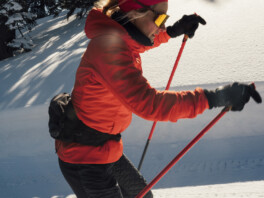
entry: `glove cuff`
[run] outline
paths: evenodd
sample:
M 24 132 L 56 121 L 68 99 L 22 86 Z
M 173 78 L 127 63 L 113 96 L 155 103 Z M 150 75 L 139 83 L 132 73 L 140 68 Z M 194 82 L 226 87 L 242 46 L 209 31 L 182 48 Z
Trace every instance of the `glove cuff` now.
M 217 106 L 214 104 L 215 98 L 215 93 L 213 91 L 209 91 L 206 89 L 204 89 L 204 93 L 207 98 L 209 106 L 209 109 L 213 109 L 212 108 Z
M 172 26 L 168 26 L 166 30 L 168 35 L 172 38 L 174 38 L 175 37 L 173 33 L 173 29 Z

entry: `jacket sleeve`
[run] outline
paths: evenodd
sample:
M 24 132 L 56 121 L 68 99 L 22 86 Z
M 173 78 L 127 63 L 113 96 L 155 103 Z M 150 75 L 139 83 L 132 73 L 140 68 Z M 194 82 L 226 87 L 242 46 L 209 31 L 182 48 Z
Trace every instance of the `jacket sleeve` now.
M 92 39 L 89 44 L 86 52 L 83 58 L 87 57 L 91 60 L 93 60 L 91 68 L 92 67 L 99 82 L 105 86 L 131 111 L 144 119 L 156 121 L 170 121 L 175 122 L 181 118 L 192 118 L 201 113 L 208 108 L 208 102 L 202 89 L 198 88 L 193 91 L 183 91 L 179 92 L 167 91 L 159 91 L 151 87 L 146 79 L 142 75 L 142 71 L 138 69 L 134 66 L 132 54 L 125 42 L 118 37 L 110 35 L 106 36 L 103 36 Z
M 157 35 L 156 36 L 154 40 L 154 44 L 151 46 L 145 46 L 145 50 L 147 50 L 155 48 L 159 46 L 163 43 L 167 43 L 170 38 L 171 38 L 167 33 L 165 30 L 163 31 L 159 31 L 161 32 Z

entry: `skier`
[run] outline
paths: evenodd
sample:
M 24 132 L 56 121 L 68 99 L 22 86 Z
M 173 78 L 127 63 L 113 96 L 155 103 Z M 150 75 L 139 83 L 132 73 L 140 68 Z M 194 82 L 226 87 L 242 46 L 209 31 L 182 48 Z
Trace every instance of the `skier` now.
M 129 126 L 133 113 L 145 119 L 155 121 L 169 121 L 174 122 L 182 118 L 193 118 L 207 110 L 214 107 L 231 106 L 234 111 L 241 110 L 251 97 L 259 103 L 261 102 L 261 97 L 252 85 L 233 83 L 212 91 L 197 88 L 193 91 L 159 91 L 151 87 L 142 73 L 140 53 L 158 46 L 172 38 L 185 34 L 192 38 L 199 24 L 206 25 L 205 19 L 197 15 L 185 15 L 171 26 L 165 27 L 165 22 L 168 17 L 167 13 L 168 5 L 167 0 L 110 0 L 100 8 L 93 8 L 88 15 L 85 27 L 85 32 L 90 41 L 80 63 L 76 75 L 75 83 L 68 113 L 72 119 L 65 121 L 64 126 L 73 132 L 77 131 L 80 137 L 78 141 L 68 142 L 56 140 L 56 149 L 59 159 L 60 168 L 65 178 L 78 198 L 94 197 L 107 198 L 135 197 L 146 185 L 146 181 L 124 154 L 122 140 L 120 134 Z M 144 197 L 153 197 L 151 191 Z

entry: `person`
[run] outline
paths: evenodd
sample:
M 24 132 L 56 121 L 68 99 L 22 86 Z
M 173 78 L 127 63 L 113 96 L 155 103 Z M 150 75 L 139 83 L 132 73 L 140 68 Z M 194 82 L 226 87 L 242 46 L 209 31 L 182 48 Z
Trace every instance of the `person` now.
M 165 22 L 167 18 L 168 0 L 110 0 L 100 8 L 93 8 L 88 14 L 85 26 L 85 33 L 90 40 L 76 73 L 74 88 L 71 95 L 71 102 L 72 108 L 78 120 L 78 124 L 73 125 L 70 120 L 64 123 L 74 132 L 79 131 L 79 141 L 67 142 L 56 139 L 56 149 L 59 159 L 59 165 L 64 177 L 78 198 L 94 197 L 107 198 L 135 197 L 147 184 L 144 178 L 123 153 L 123 144 L 120 134 L 129 126 L 133 113 L 145 119 L 153 121 L 166 121 L 175 122 L 179 119 L 186 118 L 193 118 L 207 110 L 215 107 L 232 106 L 232 111 L 240 111 L 251 97 L 260 104 L 261 98 L 253 85 L 234 83 L 212 90 L 197 88 L 193 91 L 158 91 L 151 86 L 143 75 L 141 64 L 140 54 L 146 51 L 156 47 L 172 38 L 185 34 L 192 38 L 200 24 L 205 25 L 205 21 L 202 17 L 195 14 L 185 15 L 171 26 L 165 27 Z M 144 197 L 153 197 L 151 190 Z

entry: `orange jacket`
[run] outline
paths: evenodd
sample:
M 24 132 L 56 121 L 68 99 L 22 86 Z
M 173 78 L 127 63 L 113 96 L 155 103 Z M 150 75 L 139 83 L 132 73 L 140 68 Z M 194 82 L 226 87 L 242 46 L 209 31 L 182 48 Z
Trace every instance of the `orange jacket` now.
M 194 91 L 183 91 L 179 92 L 167 91 L 158 91 L 150 86 L 148 82 L 142 74 L 141 61 L 139 54 L 151 48 L 156 47 L 163 43 L 167 42 L 170 38 L 165 31 L 159 33 L 154 40 L 154 45 L 150 47 L 143 46 L 131 38 L 125 29 L 119 24 L 97 10 L 92 10 L 89 14 L 86 22 L 85 31 L 88 38 L 91 39 L 83 56 L 76 74 L 76 78 L 74 88 L 72 94 L 72 102 L 78 117 L 84 123 L 90 127 L 105 133 L 116 134 L 123 132 L 129 126 L 133 113 L 145 119 L 154 121 L 170 121 L 175 122 L 181 118 L 192 118 L 201 113 L 208 108 L 208 103 L 205 95 L 202 89 L 198 88 Z M 111 163 L 117 161 L 121 156 L 123 152 L 122 140 L 118 142 L 111 140 L 102 146 L 98 147 L 80 145 L 76 143 L 68 144 L 57 141 L 56 144 L 59 157 L 64 161 L 72 163 L 87 163 L 94 164 Z

